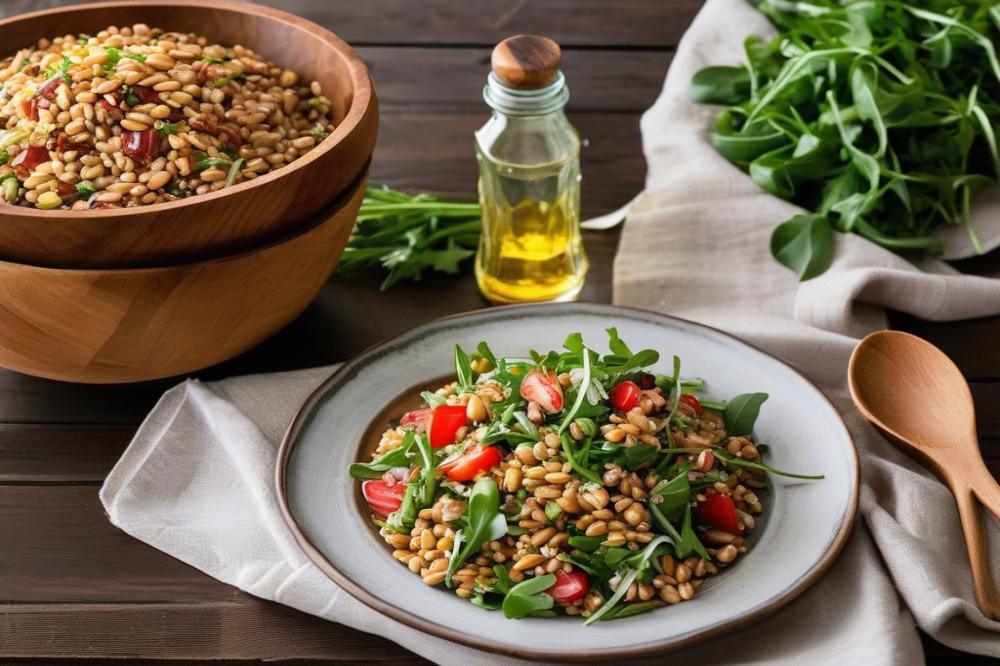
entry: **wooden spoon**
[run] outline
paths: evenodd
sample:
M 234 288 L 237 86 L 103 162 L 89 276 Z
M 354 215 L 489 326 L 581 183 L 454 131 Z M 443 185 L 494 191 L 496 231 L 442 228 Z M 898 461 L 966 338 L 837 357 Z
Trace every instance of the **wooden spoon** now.
M 936 347 L 916 336 L 896 331 L 881 331 L 869 335 L 860 342 L 852 354 L 848 372 L 850 389 L 854 402 L 863 415 L 895 445 L 924 464 L 949 486 L 957 501 L 970 562 L 977 602 L 984 615 L 1000 621 L 1000 594 L 993 582 L 987 554 L 982 520 L 976 498 L 1000 519 L 1000 487 L 983 462 L 977 438 L 973 400 L 967 383 L 955 364 Z

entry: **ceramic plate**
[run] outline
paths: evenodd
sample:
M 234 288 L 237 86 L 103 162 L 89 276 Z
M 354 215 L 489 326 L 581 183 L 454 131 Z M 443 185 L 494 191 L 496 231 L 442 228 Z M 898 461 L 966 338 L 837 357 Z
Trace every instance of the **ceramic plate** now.
M 587 303 L 496 308 L 434 321 L 377 346 L 348 361 L 308 399 L 289 428 L 280 453 L 276 482 L 287 521 L 307 555 L 336 583 L 365 604 L 422 631 L 488 651 L 541 660 L 602 659 L 644 655 L 682 647 L 752 622 L 789 602 L 816 580 L 832 563 L 847 540 L 856 512 L 859 477 L 857 454 L 843 420 L 816 387 L 784 363 L 724 333 L 686 321 L 643 311 Z M 430 588 L 396 560 L 371 526 L 357 485 L 347 472 L 349 464 L 359 459 L 366 437 L 387 427 L 387 405 L 452 373 L 453 344 L 472 350 L 480 340 L 487 340 L 497 356 L 524 357 L 528 349 L 559 349 L 568 333 L 580 330 L 589 346 L 605 353 L 607 327 L 614 326 L 633 349 L 655 348 L 664 356 L 655 370 L 668 373 L 671 354 L 681 356 L 683 376 L 706 379 L 708 396 L 717 399 L 759 390 L 770 395 L 755 426 L 756 439 L 771 446 L 766 460 L 778 468 L 825 474 L 823 481 L 801 482 L 773 476 L 750 551 L 718 576 L 711 577 L 692 600 L 629 618 L 584 627 L 578 617 L 508 620 L 498 611 L 484 611 L 442 589 Z

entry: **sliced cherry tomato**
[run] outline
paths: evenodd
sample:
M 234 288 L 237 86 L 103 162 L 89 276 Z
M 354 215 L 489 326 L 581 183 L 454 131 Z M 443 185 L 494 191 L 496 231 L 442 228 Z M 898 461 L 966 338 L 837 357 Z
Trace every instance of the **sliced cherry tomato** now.
M 551 587 L 545 590 L 556 602 L 564 604 L 573 602 L 584 598 L 590 590 L 589 577 L 583 572 L 575 569 L 568 574 L 561 569 L 555 571 L 556 581 Z
M 123 132 L 122 152 L 127 156 L 143 164 L 149 163 L 158 151 L 160 143 L 159 135 L 155 129 L 148 129 L 139 131 L 127 131 Z
M 406 485 L 402 483 L 389 484 L 384 480 L 378 479 L 365 481 L 362 485 L 363 494 L 372 511 L 381 516 L 385 517 L 400 508 Z
M 412 427 L 421 432 L 425 431 L 432 412 L 432 408 L 423 408 L 404 413 L 400 420 L 400 425 L 404 427 Z
M 553 371 L 542 369 L 528 372 L 522 380 L 520 387 L 520 396 L 526 400 L 537 402 L 546 413 L 556 413 L 562 410 L 564 403 L 562 390 Z
M 455 443 L 457 430 L 466 425 L 466 407 L 462 405 L 442 405 L 434 408 L 430 421 L 429 429 L 429 439 L 432 448 L 438 448 Z
M 736 535 L 741 534 L 743 530 L 742 525 L 738 518 L 733 500 L 727 496 L 715 494 L 707 496 L 705 500 L 698 503 L 695 508 L 695 516 L 698 523 L 706 527 L 717 529 Z
M 637 384 L 628 380 L 617 383 L 609 392 L 609 398 L 612 405 L 617 409 L 626 413 L 638 405 L 641 394 L 641 390 Z
M 501 462 L 502 457 L 498 449 L 492 446 L 477 445 L 470 448 L 459 457 L 440 466 L 439 469 L 445 473 L 448 478 L 454 481 L 463 482 L 472 480 L 481 472 L 488 471 Z
M 680 402 L 687 404 L 694 412 L 695 416 L 700 416 L 703 410 L 702 406 L 699 399 L 693 395 L 682 394 L 680 398 Z
M 45 147 L 39 146 L 30 146 L 22 151 L 12 160 L 10 164 L 15 167 L 21 165 L 25 166 L 29 171 L 33 170 L 40 164 L 50 159 L 49 151 Z

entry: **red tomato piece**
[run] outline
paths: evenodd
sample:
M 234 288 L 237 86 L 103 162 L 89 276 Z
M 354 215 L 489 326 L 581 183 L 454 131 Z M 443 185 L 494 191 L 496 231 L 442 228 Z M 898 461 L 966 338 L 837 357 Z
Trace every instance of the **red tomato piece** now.
M 432 448 L 438 448 L 455 443 L 457 430 L 466 425 L 466 407 L 462 405 L 442 405 L 435 408 L 430 419 L 429 432 L 429 439 Z
M 101 106 L 107 111 L 111 111 L 117 108 L 117 106 L 111 103 L 103 97 L 96 102 Z
M 501 453 L 493 446 L 476 445 L 470 448 L 459 457 L 438 467 L 450 480 L 461 482 L 473 480 L 480 472 L 488 471 L 501 462 Z
M 372 511 L 381 516 L 385 517 L 400 508 L 405 490 L 405 484 L 399 483 L 390 485 L 380 478 L 376 480 L 368 480 L 362 483 L 362 492 Z
M 702 406 L 699 399 L 693 395 L 682 394 L 680 398 L 681 402 L 688 405 L 694 412 L 695 416 L 700 416 L 703 410 Z
M 143 164 L 149 163 L 158 151 L 160 143 L 160 139 L 155 129 L 148 129 L 140 131 L 127 131 L 123 132 L 122 150 L 125 155 Z
M 546 413 L 556 413 L 562 410 L 564 403 L 562 390 L 554 372 L 543 368 L 527 373 L 522 380 L 520 387 L 520 396 L 526 400 L 537 402 Z
M 556 582 L 545 591 L 558 603 L 564 604 L 573 602 L 584 598 L 590 590 L 589 577 L 584 572 L 574 569 L 571 573 L 566 573 L 561 568 L 555 572 Z
M 400 420 L 400 425 L 404 427 L 412 427 L 419 431 L 425 431 L 428 422 L 432 413 L 432 408 L 423 408 L 404 413 Z
M 612 405 L 617 409 L 623 412 L 627 412 L 637 406 L 639 402 L 641 394 L 641 390 L 637 384 L 628 380 L 617 383 L 609 392 L 609 398 Z
M 159 93 L 150 87 L 142 86 L 133 86 L 131 89 L 132 93 L 138 97 L 143 104 L 159 104 L 162 102 L 160 98 Z
M 25 166 L 29 171 L 33 170 L 40 164 L 50 159 L 49 151 L 45 147 L 39 146 L 30 146 L 22 151 L 12 160 L 10 164 L 15 167 L 21 165 Z
M 698 523 L 706 527 L 717 529 L 739 536 L 743 531 L 742 524 L 738 518 L 733 500 L 727 496 L 715 494 L 707 496 L 705 500 L 698 503 L 695 508 L 695 516 Z

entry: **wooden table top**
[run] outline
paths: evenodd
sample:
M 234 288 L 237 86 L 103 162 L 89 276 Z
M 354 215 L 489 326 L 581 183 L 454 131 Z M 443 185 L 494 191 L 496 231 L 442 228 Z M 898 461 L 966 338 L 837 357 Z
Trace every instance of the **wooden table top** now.
M 0 370 L 0 661 L 71 660 L 109 658 L 198 660 L 313 659 L 346 662 L 415 663 L 421 660 L 392 642 L 253 598 L 127 536 L 109 524 L 97 497 L 100 484 L 159 395 L 178 380 L 123 387 L 98 387 L 61 384 Z M 269 0 L 274 5 L 323 24 L 354 45 L 373 71 L 382 110 L 381 132 L 373 164 L 372 178 L 409 191 L 426 190 L 474 198 L 476 175 L 471 136 L 488 115 L 480 96 L 493 43 L 520 31 L 547 34 L 564 45 L 564 68 L 572 93 L 568 114 L 584 140 L 584 215 L 604 213 L 621 206 L 643 187 L 645 165 L 640 146 L 639 117 L 658 94 L 675 47 L 702 0 L 423 0 Z M 238 359 L 196 374 L 205 381 L 240 374 L 307 367 L 339 361 L 384 338 L 437 316 L 486 306 L 469 271 L 456 278 L 431 277 L 381 294 L 376 276 L 332 279 L 306 313 L 281 333 Z M 1000 467 L 1000 317 L 936 324 L 894 315 L 893 326 L 926 337 L 949 353 L 970 380 L 976 401 L 983 452 L 995 475 Z M 585 234 L 592 269 L 581 300 L 609 302 L 611 263 L 619 240 L 616 232 Z M 925 639 L 930 664 L 987 663 Z M 5 0 L 0 16 L 65 3 L 60 0 Z M 961 270 L 984 273 L 995 269 L 1000 253 L 959 264 Z

